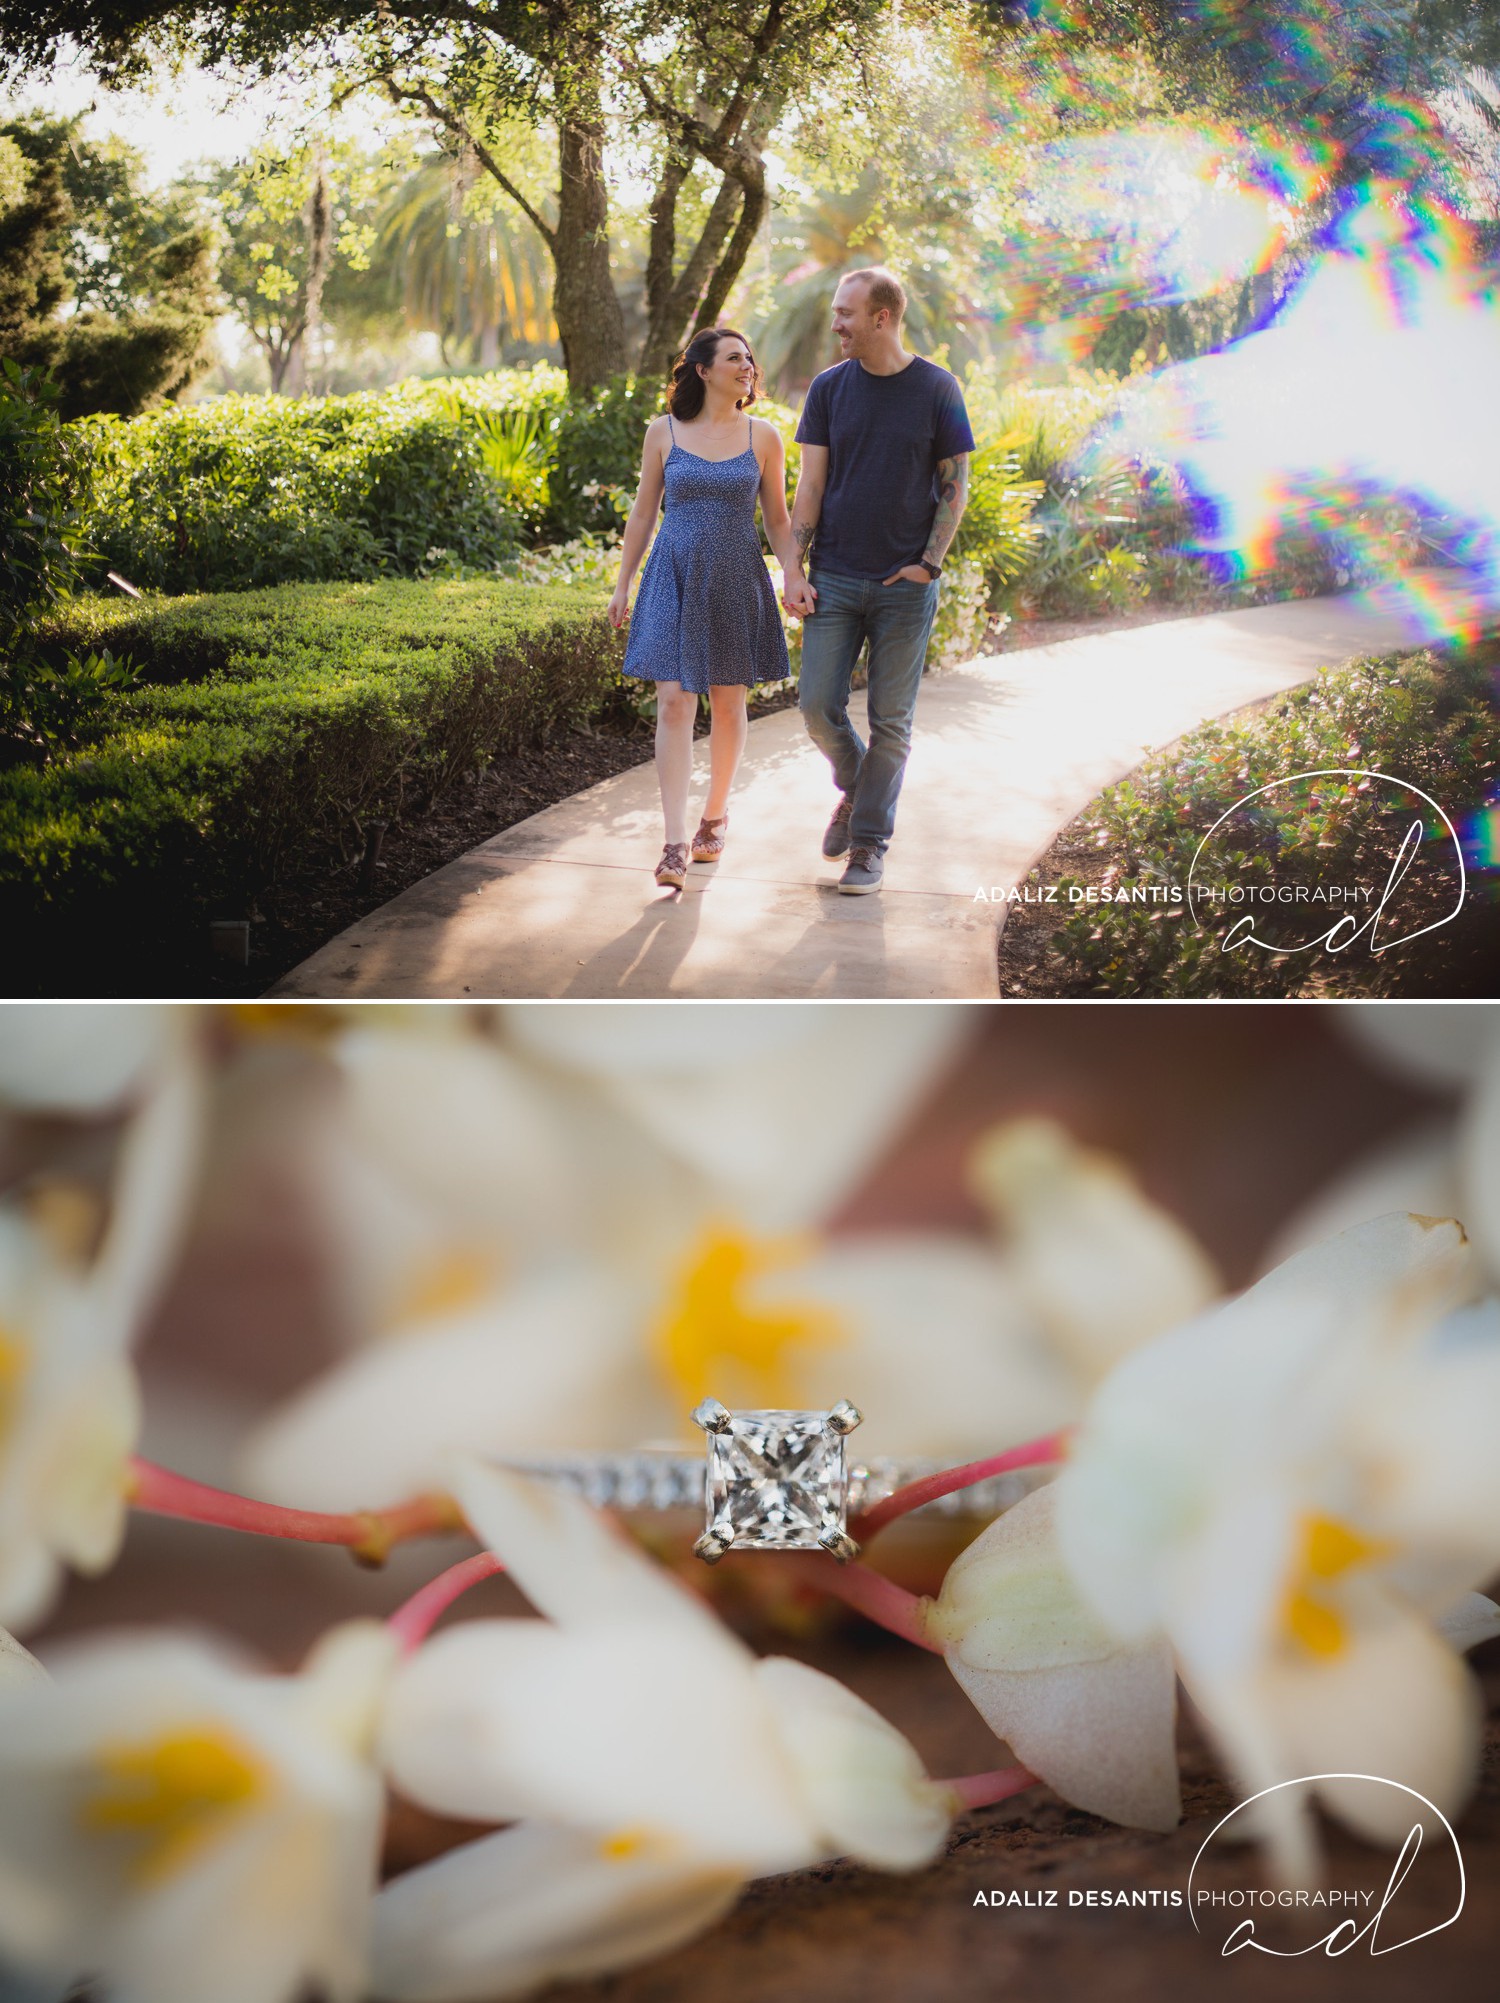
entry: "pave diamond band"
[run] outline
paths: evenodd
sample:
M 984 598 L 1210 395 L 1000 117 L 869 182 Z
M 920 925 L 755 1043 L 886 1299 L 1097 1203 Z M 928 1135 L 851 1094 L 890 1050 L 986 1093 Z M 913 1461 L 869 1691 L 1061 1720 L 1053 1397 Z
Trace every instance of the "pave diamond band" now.
M 861 1411 L 845 1398 L 826 1410 L 762 1410 L 733 1412 L 711 1397 L 696 1407 L 691 1418 L 706 1434 L 707 1462 L 668 1448 L 644 1448 L 632 1454 L 554 1456 L 503 1463 L 519 1471 L 566 1483 L 593 1505 L 631 1513 L 703 1509 L 705 1528 L 692 1547 L 710 1565 L 733 1550 L 824 1551 L 846 1564 L 860 1553 L 846 1523 L 912 1483 L 946 1471 L 942 1461 L 879 1459 L 849 1463 L 846 1437 L 863 1423 Z M 999 1473 L 933 1499 L 910 1513 L 917 1515 L 992 1519 L 1048 1478 L 1044 1470 Z
M 707 1472 L 702 1454 L 690 1455 L 675 1448 L 647 1448 L 628 1453 L 555 1455 L 530 1459 L 507 1457 L 502 1464 L 516 1471 L 563 1483 L 595 1506 L 633 1513 L 699 1512 L 705 1508 Z M 993 1477 L 913 1510 L 913 1518 L 993 1518 L 1053 1475 L 1052 1469 L 1028 1470 Z M 847 1512 L 855 1516 L 910 1483 L 936 1473 L 950 1463 L 937 1459 L 877 1458 L 847 1466 Z

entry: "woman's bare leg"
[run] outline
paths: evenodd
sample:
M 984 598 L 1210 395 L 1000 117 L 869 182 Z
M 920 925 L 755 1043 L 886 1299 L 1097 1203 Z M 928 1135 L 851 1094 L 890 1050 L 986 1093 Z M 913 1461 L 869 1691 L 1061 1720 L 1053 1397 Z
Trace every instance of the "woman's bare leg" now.
M 741 685 L 711 686 L 710 788 L 703 818 L 714 821 L 726 814 L 729 795 L 745 745 L 747 732 L 747 689 Z
M 674 682 L 658 682 L 655 758 L 662 803 L 666 844 L 688 842 L 687 815 L 692 766 L 694 721 L 697 713 L 697 697 Z

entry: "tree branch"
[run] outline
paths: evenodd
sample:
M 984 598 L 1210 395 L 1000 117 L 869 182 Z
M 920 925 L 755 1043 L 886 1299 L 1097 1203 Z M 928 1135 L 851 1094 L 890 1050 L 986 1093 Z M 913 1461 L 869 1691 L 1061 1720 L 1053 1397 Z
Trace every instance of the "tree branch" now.
M 550 249 L 556 249 L 557 233 L 507 176 L 487 147 L 473 133 L 464 121 L 437 100 L 423 87 L 399 84 L 388 75 L 383 80 L 387 93 L 395 103 L 411 102 L 421 105 L 437 123 L 468 144 L 483 167 L 519 207 L 537 230 Z

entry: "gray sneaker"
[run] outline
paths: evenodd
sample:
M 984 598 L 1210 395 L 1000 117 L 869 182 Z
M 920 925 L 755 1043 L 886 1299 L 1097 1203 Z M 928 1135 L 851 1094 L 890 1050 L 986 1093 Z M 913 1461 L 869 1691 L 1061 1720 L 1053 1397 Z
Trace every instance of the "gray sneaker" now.
M 850 846 L 849 822 L 852 810 L 852 803 L 848 795 L 843 795 L 825 831 L 822 841 L 822 853 L 825 858 L 835 859 L 845 854 Z
M 837 886 L 843 894 L 867 894 L 881 889 L 883 874 L 883 860 L 880 852 L 871 848 L 855 847 Z

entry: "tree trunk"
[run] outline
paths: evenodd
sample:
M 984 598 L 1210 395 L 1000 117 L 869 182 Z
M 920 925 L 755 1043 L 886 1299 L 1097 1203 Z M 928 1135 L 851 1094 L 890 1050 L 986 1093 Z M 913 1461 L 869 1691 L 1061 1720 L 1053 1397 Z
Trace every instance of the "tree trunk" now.
M 553 306 L 571 392 L 591 391 L 628 368 L 623 315 L 611 273 L 608 228 L 608 191 L 603 172 L 604 122 L 597 82 L 575 82 L 558 123 L 560 188 L 557 226 L 551 246 L 555 268 Z
M 299 348 L 304 360 L 299 393 L 306 393 L 314 387 L 310 372 L 322 361 L 322 301 L 331 255 L 331 204 L 324 151 L 320 142 L 315 149 L 314 175 L 306 211 L 308 258 L 304 295 L 303 326 Z
M 743 189 L 743 203 L 734 235 L 713 273 L 699 308 L 694 331 L 716 324 L 730 290 L 746 262 L 768 207 L 768 199 L 763 183 Z
M 725 173 L 699 237 L 680 275 L 654 307 L 638 370 L 644 376 L 664 377 L 672 360 L 684 342 L 721 249 L 729 235 L 736 213 L 741 205 L 741 184 Z

